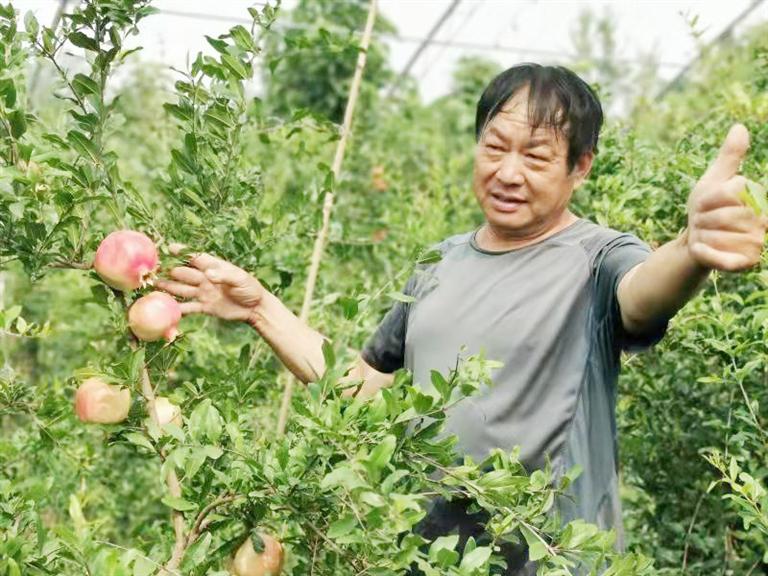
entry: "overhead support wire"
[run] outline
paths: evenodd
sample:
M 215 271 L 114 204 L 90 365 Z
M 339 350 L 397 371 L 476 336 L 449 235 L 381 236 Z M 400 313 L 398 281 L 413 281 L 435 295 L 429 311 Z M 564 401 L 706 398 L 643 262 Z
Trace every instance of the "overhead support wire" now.
M 701 49 L 698 55 L 682 68 L 674 78 L 662 88 L 655 98 L 656 103 L 660 101 L 681 84 L 684 78 L 697 63 L 712 49 L 731 35 L 735 27 L 766 0 L 753 0 L 748 6 L 731 21 L 719 35 Z
M 392 84 L 388 93 L 387 98 L 392 97 L 395 92 L 399 87 L 402 81 L 408 74 L 415 63 L 439 31 L 461 2 L 461 0 L 453 0 L 452 2 L 433 26 L 427 36 L 411 57 L 404 68 Z
M 511 46 L 497 43 L 492 44 L 462 40 L 444 40 L 433 38 L 429 43 L 434 46 L 495 52 L 501 52 L 536 55 L 560 60 L 565 59 L 575 60 L 576 55 L 557 51 L 524 47 Z M 204 20 L 211 20 L 235 23 L 250 23 L 250 19 L 234 16 L 225 16 L 206 13 L 161 9 L 159 14 L 186 18 Z M 423 43 L 427 38 L 423 36 L 414 36 L 383 32 L 377 35 L 382 39 L 406 43 Z M 313 30 L 317 25 L 296 23 L 286 24 L 277 23 L 273 29 L 280 30 Z M 618 57 L 611 60 L 619 64 L 643 64 L 644 60 Z M 681 68 L 685 66 L 684 62 L 661 61 L 657 64 L 662 67 Z M 350 33 L 349 29 L 337 26 L 322 26 L 331 32 L 345 34 Z

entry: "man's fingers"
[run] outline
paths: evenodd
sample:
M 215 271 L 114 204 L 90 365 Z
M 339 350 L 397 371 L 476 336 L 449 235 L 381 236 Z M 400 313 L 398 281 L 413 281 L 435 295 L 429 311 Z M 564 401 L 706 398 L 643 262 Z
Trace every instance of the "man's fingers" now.
M 222 259 L 206 253 L 200 253 L 194 255 L 189 261 L 190 265 L 204 272 L 209 269 L 224 267 L 229 263 Z
M 168 246 L 169 250 L 173 256 L 178 256 L 183 252 L 186 247 L 183 243 L 171 242 Z
M 711 247 L 720 250 L 731 252 L 760 252 L 763 246 L 764 232 L 761 230 L 753 230 L 745 232 L 726 231 L 722 230 L 699 229 L 696 233 L 696 242 L 702 242 Z
M 693 224 L 697 227 L 702 229 L 725 230 L 736 232 L 747 232 L 751 230 L 755 222 L 758 218 L 752 208 L 744 206 L 728 206 L 697 213 L 694 217 Z
M 717 157 L 709 167 L 701 179 L 711 182 L 725 181 L 737 174 L 741 163 L 745 156 L 749 147 L 749 134 L 746 128 L 743 124 L 734 124 L 730 129 L 721 147 Z
M 159 279 L 154 282 L 154 286 L 175 296 L 186 299 L 193 298 L 196 296 L 198 287 L 183 283 Z
M 698 201 L 698 211 L 701 212 L 713 210 L 729 206 L 744 206 L 744 202 L 741 196 L 746 187 L 746 179 L 740 175 L 736 175 L 724 182 L 719 184 L 701 195 Z
M 170 276 L 174 279 L 194 286 L 200 285 L 205 279 L 205 274 L 198 269 L 184 266 L 174 267 L 170 272 Z
M 205 312 L 203 304 L 197 301 L 193 301 L 191 302 L 186 302 L 180 303 L 180 307 L 182 315 L 196 314 Z
M 248 280 L 248 274 L 243 270 L 234 266 L 225 266 L 227 267 L 211 268 L 205 271 L 205 275 L 212 283 L 219 284 L 226 284 L 232 286 L 241 286 Z
M 691 245 L 689 249 L 699 263 L 710 268 L 733 272 L 747 269 L 755 265 L 755 262 L 747 255 L 739 253 L 734 253 L 716 249 L 702 242 L 696 242 Z

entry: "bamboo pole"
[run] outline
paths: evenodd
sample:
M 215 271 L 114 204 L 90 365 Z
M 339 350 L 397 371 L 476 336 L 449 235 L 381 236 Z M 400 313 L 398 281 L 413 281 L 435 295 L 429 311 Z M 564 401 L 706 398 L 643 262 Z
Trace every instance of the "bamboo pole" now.
M 362 76 L 365 66 L 377 10 L 377 0 L 371 0 L 356 66 L 345 111 L 340 137 L 331 170 L 334 177 L 334 181 L 338 181 L 347 141 L 350 133 L 353 116 L 361 85 Z M 327 190 L 324 197 L 322 225 L 316 237 L 311 258 L 300 317 L 302 321 L 307 322 L 310 314 L 312 299 L 325 244 L 327 237 L 334 200 L 333 190 Z M 282 435 L 286 428 L 295 379 L 287 378 L 285 386 L 278 421 L 278 435 Z

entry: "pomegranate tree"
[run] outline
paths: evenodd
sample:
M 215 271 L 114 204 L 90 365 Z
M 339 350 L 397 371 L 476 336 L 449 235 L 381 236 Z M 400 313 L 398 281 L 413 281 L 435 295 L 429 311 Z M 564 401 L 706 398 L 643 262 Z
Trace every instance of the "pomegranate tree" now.
M 83 422 L 106 424 L 117 423 L 127 419 L 130 407 L 130 390 L 116 385 L 111 385 L 99 378 L 95 377 L 85 380 L 79 387 L 75 396 L 75 411 L 79 419 Z
M 178 324 L 181 318 L 181 309 L 179 303 L 167 293 L 154 291 L 134 301 L 128 312 L 128 317 L 130 329 L 140 340 L 149 342 L 158 340 L 162 338 L 169 342 L 173 341 L 179 333 Z
M 233 562 L 232 569 L 234 576 L 277 576 L 282 570 L 284 555 L 281 543 L 269 535 L 261 533 L 259 536 L 263 543 L 263 551 L 257 552 L 254 548 L 251 538 L 247 538 L 236 553 Z
M 121 230 L 110 233 L 100 244 L 95 255 L 94 268 L 103 281 L 112 287 L 122 291 L 130 291 L 146 285 L 153 274 L 157 270 L 159 263 L 158 251 L 153 241 L 143 233 L 131 230 Z

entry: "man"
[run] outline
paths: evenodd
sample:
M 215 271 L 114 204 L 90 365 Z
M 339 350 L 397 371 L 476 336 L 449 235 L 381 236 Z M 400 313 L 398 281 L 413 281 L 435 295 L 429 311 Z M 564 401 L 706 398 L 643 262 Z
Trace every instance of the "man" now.
M 620 351 L 646 348 L 662 338 L 669 319 L 693 296 L 712 269 L 736 271 L 752 267 L 760 261 L 767 221 L 741 202 L 746 180 L 737 173 L 750 141 L 743 125 L 733 125 L 719 154 L 688 197 L 688 228 L 676 239 L 653 252 L 635 236 L 605 228 L 575 216 L 568 207 L 572 194 L 590 172 L 603 119 L 602 108 L 593 90 L 567 68 L 526 64 L 507 69 L 491 82 L 478 101 L 473 189 L 486 220 L 478 230 L 449 238 L 438 245 L 442 261 L 414 274 L 404 289 L 416 301 L 395 304 L 359 356 L 348 378 L 365 382 L 360 392 L 368 396 L 392 381 L 392 372 L 404 366 L 413 372 L 415 382 L 428 387 L 430 370 L 448 371 L 464 346 L 468 354 L 484 349 L 488 357 L 504 364 L 493 376 L 495 385 L 460 403 L 445 420 L 448 431 L 457 434 L 460 450 L 480 461 L 492 448 L 508 449 L 521 444 L 521 458 L 529 469 L 551 462 L 556 476 L 578 464 L 584 471 L 573 487 L 575 499 L 557 503 L 564 519 L 582 518 L 622 534 L 618 493 L 615 406 Z M 160 281 L 157 286 L 190 301 L 182 304 L 184 313 L 203 312 L 227 319 L 247 321 L 264 337 L 288 368 L 305 383 L 323 373 L 322 335 L 305 325 L 251 275 L 222 260 L 203 254 L 171 272 L 175 281 Z M 467 513 L 467 502 L 436 502 L 420 528 L 430 538 L 458 529 L 463 538 L 478 534 L 478 516 Z M 511 547 L 504 550 L 513 575 L 524 569 L 525 553 Z

